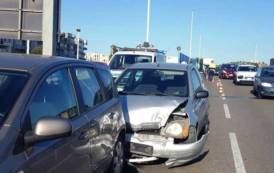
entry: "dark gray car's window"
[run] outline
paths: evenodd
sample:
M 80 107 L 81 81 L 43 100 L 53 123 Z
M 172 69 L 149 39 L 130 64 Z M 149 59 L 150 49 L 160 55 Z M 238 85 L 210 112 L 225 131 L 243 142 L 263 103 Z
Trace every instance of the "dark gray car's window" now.
M 88 68 L 76 68 L 75 71 L 76 77 L 79 84 L 80 88 L 83 98 L 85 110 L 83 111 L 87 111 L 89 110 L 95 106 L 103 102 L 103 99 L 99 83 L 93 70 Z
M 45 81 L 41 84 L 34 97 L 31 103 L 29 110 L 31 121 L 33 126 L 40 118 L 47 116 L 59 116 L 68 119 L 77 116 L 77 106 L 72 84 L 68 73 L 66 69 L 64 69 L 55 72 L 48 76 Z
M 274 77 L 274 68 L 263 68 L 261 72 L 261 76 L 264 77 Z
M 193 91 L 196 91 L 200 86 L 201 88 L 201 83 L 200 78 L 195 70 L 194 69 L 191 71 L 192 83 Z
M 112 59 L 111 63 L 110 64 L 110 69 L 124 69 L 129 66 L 136 63 L 148 63 L 152 62 L 152 56 L 138 55 L 115 55 Z
M 0 71 L 0 128 L 5 120 L 16 101 L 24 86 L 28 78 L 26 74 L 24 74 L 9 72 Z
M 120 94 L 124 94 L 145 95 L 154 95 L 173 96 L 188 97 L 188 84 L 187 73 L 184 71 L 169 70 L 151 69 L 129 69 L 118 79 L 117 83 L 117 87 Z
M 103 83 L 103 84 L 106 89 L 106 99 L 109 100 L 113 98 L 113 93 L 114 95 L 113 90 L 114 92 L 113 84 L 113 80 L 112 76 L 110 72 L 106 70 L 98 69 L 99 75 Z

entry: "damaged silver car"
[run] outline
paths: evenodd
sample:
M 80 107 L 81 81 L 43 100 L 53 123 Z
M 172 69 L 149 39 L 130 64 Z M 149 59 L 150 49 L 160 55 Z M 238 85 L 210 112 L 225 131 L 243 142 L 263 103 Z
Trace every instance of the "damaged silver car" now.
M 131 156 L 130 162 L 142 162 L 153 161 L 162 158 L 167 159 L 166 166 L 171 167 L 181 165 L 193 160 L 201 155 L 208 135 L 209 129 L 208 110 L 209 106 L 208 97 L 209 94 L 203 83 L 197 68 L 191 65 L 175 64 L 136 64 L 125 70 L 116 82 L 122 106 L 127 124 L 127 133 L 126 138 Z

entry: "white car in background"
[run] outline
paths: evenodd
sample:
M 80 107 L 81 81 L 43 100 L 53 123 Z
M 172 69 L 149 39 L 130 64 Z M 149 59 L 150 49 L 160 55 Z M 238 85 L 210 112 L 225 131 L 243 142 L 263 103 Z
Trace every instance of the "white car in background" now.
M 142 49 L 138 48 L 134 49 L 129 49 L 129 48 L 125 51 L 121 50 L 121 51 L 116 52 L 111 59 L 109 65 L 111 72 L 112 75 L 114 79 L 118 78 L 123 71 L 129 66 L 138 63 L 166 63 L 166 55 L 162 52 L 156 49 Z
M 255 78 L 257 71 L 257 67 L 254 65 L 239 65 L 236 70 L 234 77 L 234 84 L 238 85 L 239 84 L 253 84 L 255 80 Z

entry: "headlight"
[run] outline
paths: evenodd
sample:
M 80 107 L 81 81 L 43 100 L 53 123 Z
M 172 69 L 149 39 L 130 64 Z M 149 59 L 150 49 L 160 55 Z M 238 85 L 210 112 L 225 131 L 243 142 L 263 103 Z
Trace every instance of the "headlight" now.
M 165 136 L 171 137 L 179 139 L 183 139 L 188 137 L 189 130 L 188 126 L 185 125 L 183 121 L 172 121 L 174 122 L 170 122 L 165 129 Z
M 272 87 L 272 85 L 273 84 L 264 82 L 260 84 L 264 87 Z

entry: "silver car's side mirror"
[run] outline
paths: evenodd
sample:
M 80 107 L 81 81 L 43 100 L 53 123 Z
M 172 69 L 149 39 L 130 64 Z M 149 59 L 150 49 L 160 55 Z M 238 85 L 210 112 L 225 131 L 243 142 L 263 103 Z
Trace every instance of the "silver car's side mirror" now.
M 209 92 L 205 90 L 199 90 L 201 91 L 197 91 L 195 94 L 195 98 L 197 99 L 208 98 L 209 96 Z
M 72 131 L 72 127 L 68 120 L 56 117 L 45 117 L 38 120 L 38 121 L 35 126 L 34 131 L 30 131 L 25 134 L 24 139 L 26 145 L 31 145 L 35 143 L 40 142 L 47 140 L 56 139 L 58 138 L 70 136 Z

